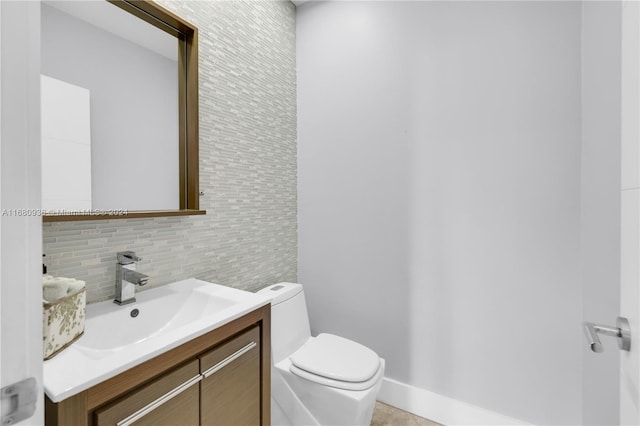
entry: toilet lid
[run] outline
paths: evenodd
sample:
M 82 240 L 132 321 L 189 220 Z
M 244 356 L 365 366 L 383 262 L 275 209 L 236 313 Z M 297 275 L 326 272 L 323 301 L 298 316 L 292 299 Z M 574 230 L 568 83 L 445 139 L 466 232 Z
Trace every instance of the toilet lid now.
M 295 367 L 313 374 L 344 382 L 363 382 L 373 377 L 380 367 L 380 358 L 374 351 L 360 344 L 338 336 L 323 333 L 310 340 L 289 358 Z

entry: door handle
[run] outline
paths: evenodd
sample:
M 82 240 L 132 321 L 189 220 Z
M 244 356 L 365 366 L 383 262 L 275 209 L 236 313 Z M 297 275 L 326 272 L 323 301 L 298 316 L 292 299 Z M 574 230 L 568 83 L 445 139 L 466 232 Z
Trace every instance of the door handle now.
M 598 353 L 603 352 L 603 346 L 599 338 L 598 334 L 606 335 L 616 337 L 618 341 L 618 345 L 621 350 L 629 351 L 631 344 L 631 333 L 629 323 L 627 319 L 623 317 L 618 317 L 616 323 L 616 327 L 607 326 L 586 322 L 584 324 L 586 334 L 589 344 L 590 349 L 594 352 Z
M 0 418 L 1 425 L 12 425 L 30 417 L 35 413 L 36 409 L 38 390 L 37 383 L 34 378 L 29 378 L 0 389 L 0 396 L 2 417 Z

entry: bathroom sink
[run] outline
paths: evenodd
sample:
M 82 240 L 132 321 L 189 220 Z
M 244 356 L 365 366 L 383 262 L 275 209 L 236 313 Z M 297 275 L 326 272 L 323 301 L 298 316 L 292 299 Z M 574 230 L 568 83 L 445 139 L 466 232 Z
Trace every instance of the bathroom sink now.
M 227 323 L 269 302 L 264 296 L 195 279 L 188 279 L 135 294 L 137 301 L 131 304 L 120 306 L 110 301 L 87 305 L 84 335 L 68 348 L 53 358 L 44 362 L 44 380 L 45 390 L 50 399 L 55 402 L 65 399 L 115 375 Z
M 188 285 L 159 287 L 158 289 L 137 293 L 137 302 L 127 305 L 119 306 L 109 301 L 88 306 L 85 324 L 85 334 L 74 344 L 78 350 L 117 351 L 129 345 L 140 344 L 145 341 L 179 329 L 193 322 L 216 314 L 241 302 L 241 298 L 233 298 L 212 292 L 209 286 L 192 287 Z

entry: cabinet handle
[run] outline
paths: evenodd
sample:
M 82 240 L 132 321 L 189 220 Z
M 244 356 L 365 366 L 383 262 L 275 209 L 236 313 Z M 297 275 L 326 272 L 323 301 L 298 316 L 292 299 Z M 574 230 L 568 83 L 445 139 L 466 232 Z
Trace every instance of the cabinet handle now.
M 256 347 L 256 342 L 252 341 L 252 342 L 248 344 L 244 347 L 221 361 L 205 371 L 202 375 L 205 378 L 207 378 L 221 369 L 246 353 L 255 347 Z
M 138 420 L 162 405 L 175 397 L 195 384 L 202 380 L 203 376 L 199 374 L 191 379 L 170 391 L 124 419 L 116 423 L 116 426 L 129 426 Z

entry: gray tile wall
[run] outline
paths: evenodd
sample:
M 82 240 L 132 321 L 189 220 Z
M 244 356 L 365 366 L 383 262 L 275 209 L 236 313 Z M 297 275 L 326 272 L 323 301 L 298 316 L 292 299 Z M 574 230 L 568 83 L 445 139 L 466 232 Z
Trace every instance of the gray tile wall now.
M 288 1 L 177 1 L 163 0 L 159 3 L 197 26 L 199 30 L 200 106 L 200 190 L 204 192 L 199 205 L 208 212 L 206 216 L 44 223 L 43 228 L 43 247 L 50 274 L 86 280 L 89 302 L 98 301 L 114 297 L 115 252 L 132 249 L 143 257 L 137 268 L 152 277 L 148 288 L 190 277 L 195 277 L 251 291 L 278 281 L 295 281 L 297 276 L 296 84 L 295 63 L 295 6 Z

